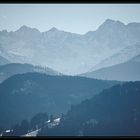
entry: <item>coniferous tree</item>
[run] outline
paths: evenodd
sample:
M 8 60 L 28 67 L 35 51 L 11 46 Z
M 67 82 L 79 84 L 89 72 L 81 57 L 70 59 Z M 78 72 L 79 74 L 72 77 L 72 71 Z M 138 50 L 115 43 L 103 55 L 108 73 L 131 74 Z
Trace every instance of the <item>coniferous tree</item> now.
M 19 136 L 20 134 L 20 126 L 17 122 L 17 124 L 13 125 L 13 131 L 11 135 L 15 136 Z
M 41 128 L 44 124 L 47 120 L 48 122 L 48 117 L 47 113 L 39 113 L 37 114 L 32 118 L 30 123 L 31 129 L 35 130 L 37 128 L 35 127 Z
M 54 116 L 52 115 L 50 115 L 50 122 L 51 124 L 54 120 Z
M 3 128 L 0 128 L 0 135 L 3 131 Z
M 27 120 L 23 120 L 21 123 L 20 128 L 20 133 L 23 135 L 27 133 L 29 129 L 29 122 Z

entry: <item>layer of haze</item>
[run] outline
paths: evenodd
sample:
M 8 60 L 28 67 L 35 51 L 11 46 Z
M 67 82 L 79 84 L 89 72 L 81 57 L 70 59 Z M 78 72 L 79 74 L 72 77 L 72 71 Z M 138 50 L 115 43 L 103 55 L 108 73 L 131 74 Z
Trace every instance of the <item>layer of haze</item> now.
M 53 27 L 70 32 L 72 32 L 82 34 L 92 30 L 93 31 L 95 30 L 107 19 L 119 20 L 126 24 L 130 23 L 131 22 L 140 22 L 140 4 L 0 4 L 0 30 L 4 30 L 5 29 L 9 31 L 14 31 L 18 29 L 23 25 L 26 25 L 30 27 L 39 29 L 41 32 L 46 31 Z

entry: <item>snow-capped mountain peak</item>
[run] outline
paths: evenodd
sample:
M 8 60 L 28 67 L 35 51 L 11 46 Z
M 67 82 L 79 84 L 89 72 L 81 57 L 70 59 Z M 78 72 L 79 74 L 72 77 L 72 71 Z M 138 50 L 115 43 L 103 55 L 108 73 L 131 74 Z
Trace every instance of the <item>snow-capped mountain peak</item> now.
M 115 20 L 107 19 L 104 23 L 99 26 L 98 30 L 104 30 L 112 28 L 114 28 L 112 29 L 124 27 L 126 25 L 124 23 L 119 21 L 120 20 Z
M 36 33 L 34 32 L 39 33 L 41 32 L 38 30 L 39 29 L 29 27 L 25 25 L 21 26 L 16 32 L 25 33 Z
M 54 27 L 53 27 L 48 31 L 58 31 L 58 29 Z

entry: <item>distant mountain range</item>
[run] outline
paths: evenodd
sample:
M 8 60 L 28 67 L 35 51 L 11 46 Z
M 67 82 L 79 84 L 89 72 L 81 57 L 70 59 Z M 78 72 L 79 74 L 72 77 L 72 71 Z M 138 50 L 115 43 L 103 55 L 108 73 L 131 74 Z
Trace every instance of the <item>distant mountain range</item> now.
M 82 35 L 63 31 L 54 27 L 47 31 L 41 32 L 35 28 L 31 28 L 24 25 L 17 30 L 8 32 L 7 30 L 0 31 L 0 133 L 4 129 L 9 129 L 13 125 L 17 126 L 20 121 L 26 122 L 39 112 L 47 112 L 50 116 L 54 116 L 58 118 L 63 117 L 58 125 L 51 128 L 46 132 L 41 132 L 47 135 L 75 136 L 85 135 L 83 136 L 124 135 L 136 135 L 140 134 L 140 73 L 140 23 L 130 23 L 126 25 L 119 21 L 108 19 L 95 31 L 90 31 Z M 34 128 L 38 130 L 35 124 Z
M 11 125 L 15 124 L 23 120 L 24 119 L 29 119 L 39 112 L 43 112 L 45 111 L 51 115 L 51 114 L 55 115 L 59 115 L 62 113 L 66 113 L 68 109 L 69 109 L 71 105 L 80 103 L 83 100 L 90 98 L 106 88 L 108 88 L 120 82 L 112 81 L 98 80 L 75 76 L 53 76 L 44 74 L 36 73 L 26 73 L 24 74 L 20 74 L 12 76 L 4 81 L 0 84 L 0 112 L 1 110 L 0 117 L 0 128 L 5 128 L 9 129 Z
M 138 45 L 140 41 L 140 23 L 130 23 L 126 25 L 119 21 L 115 21 L 108 18 L 96 31 L 90 31 L 83 35 L 62 31 L 55 28 L 50 29 L 49 31 L 43 32 L 38 31 L 37 29 L 28 27 L 24 25 L 16 31 L 7 32 L 6 30 L 0 31 L 0 55 L 5 59 L 13 63 L 27 63 L 35 65 L 39 65 L 51 68 L 64 74 L 68 74 L 73 75 L 79 74 L 95 70 L 105 67 L 118 64 L 123 63 L 127 61 L 133 57 L 139 54 L 140 46 Z
M 140 79 L 140 55 L 137 56 L 128 61 L 124 63 L 119 64 L 112 66 L 104 68 L 102 68 L 98 70 L 90 72 L 85 73 L 80 76 L 85 76 L 85 77 L 101 79 L 107 80 L 111 80 L 126 81 L 139 81 Z

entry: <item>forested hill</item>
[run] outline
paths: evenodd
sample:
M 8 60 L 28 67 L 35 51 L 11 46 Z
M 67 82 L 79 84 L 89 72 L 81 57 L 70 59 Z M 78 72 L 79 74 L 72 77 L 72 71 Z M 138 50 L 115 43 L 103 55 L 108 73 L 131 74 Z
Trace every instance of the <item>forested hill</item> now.
M 10 64 L 0 65 L 0 82 L 4 82 L 3 81 L 11 76 L 18 74 L 22 74 L 30 72 L 34 72 L 43 73 L 50 75 L 62 75 L 62 74 L 54 70 L 51 70 L 53 69 L 47 67 L 35 66 L 31 64 L 23 63 L 25 64 L 15 63 L 8 63 Z
M 54 129 L 52 129 L 49 133 L 43 134 L 46 135 L 57 135 L 63 136 L 61 135 L 71 136 L 75 136 L 79 135 L 84 136 L 139 136 L 140 134 L 140 82 L 127 82 L 129 83 L 120 84 L 104 90 L 99 94 L 90 99 L 84 101 L 78 105 L 72 107 L 69 111 L 65 117 L 65 118 L 61 124 Z
M 0 111 L 1 109 L 0 125 L 9 126 L 13 123 L 14 124 L 24 119 L 29 119 L 33 116 L 39 112 L 45 111 L 49 113 L 49 114 L 53 114 L 55 115 L 57 114 L 66 113 L 72 104 L 75 104 L 79 103 L 83 100 L 90 98 L 98 93 L 104 89 L 112 86 L 119 82 L 113 81 L 109 81 L 93 79 L 75 76 L 52 76 L 44 74 L 36 73 L 28 73 L 24 74 L 21 74 L 15 75 L 11 77 L 6 80 L 1 84 L 0 85 Z

